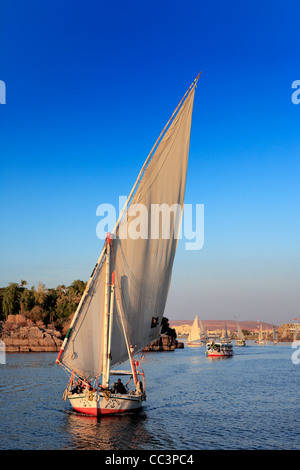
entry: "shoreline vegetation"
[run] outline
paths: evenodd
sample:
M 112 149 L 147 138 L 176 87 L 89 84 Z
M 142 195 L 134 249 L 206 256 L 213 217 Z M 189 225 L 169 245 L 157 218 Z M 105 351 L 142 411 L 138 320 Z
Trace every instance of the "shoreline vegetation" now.
M 63 334 L 64 328 L 76 310 L 86 286 L 86 282 L 80 280 L 76 280 L 69 286 L 59 285 L 55 288 L 46 288 L 44 284 L 40 282 L 37 286 L 29 288 L 27 281 L 21 280 L 20 284 L 15 283 L 11 283 L 6 287 L 0 288 L 0 321 L 6 321 L 10 315 L 22 314 L 29 320 L 33 321 L 34 323 L 41 322 L 45 324 L 52 324 Z

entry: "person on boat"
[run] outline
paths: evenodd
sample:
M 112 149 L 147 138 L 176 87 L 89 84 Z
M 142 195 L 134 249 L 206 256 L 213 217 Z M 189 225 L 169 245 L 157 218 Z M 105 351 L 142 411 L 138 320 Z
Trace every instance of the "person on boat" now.
M 83 388 L 82 382 L 81 379 L 78 379 L 78 381 L 76 385 L 71 391 L 72 394 L 77 393 L 81 393 Z
M 114 383 L 113 392 L 114 393 L 126 394 L 127 392 L 122 382 L 121 383 L 121 379 L 119 378 L 117 383 L 115 385 Z

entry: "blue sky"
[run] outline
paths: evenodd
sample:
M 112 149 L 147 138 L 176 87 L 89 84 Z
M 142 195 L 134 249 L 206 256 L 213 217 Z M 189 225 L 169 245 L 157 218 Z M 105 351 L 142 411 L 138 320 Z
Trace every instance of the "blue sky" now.
M 292 103 L 292 81 L 300 79 L 299 46 L 300 33 L 299 22 L 300 6 L 298 1 L 211 1 L 110 2 L 94 1 L 27 1 L 12 0 L 1 5 L 0 52 L 0 79 L 6 83 L 6 104 L 0 106 L 0 132 L 1 172 L 0 176 L 1 258 L 0 286 L 26 279 L 30 286 L 40 281 L 50 288 L 63 283 L 68 285 L 75 279 L 88 280 L 103 244 L 96 236 L 96 207 L 103 203 L 117 204 L 119 195 L 128 194 L 148 153 L 177 104 L 194 78 L 202 71 L 195 96 L 185 203 L 204 204 L 204 245 L 201 251 L 185 251 L 183 241 L 179 243 L 166 313 L 170 319 L 193 319 L 197 313 L 204 319 L 259 319 L 277 322 L 290 321 L 299 315 L 299 204 L 300 106 Z

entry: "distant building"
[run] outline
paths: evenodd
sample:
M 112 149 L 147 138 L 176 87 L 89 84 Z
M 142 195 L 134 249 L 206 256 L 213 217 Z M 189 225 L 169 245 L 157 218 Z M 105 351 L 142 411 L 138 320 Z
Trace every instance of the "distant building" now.
M 185 324 L 177 326 L 176 325 L 175 329 L 177 336 L 188 335 L 191 329 L 191 325 Z
M 288 336 L 294 335 L 294 334 L 299 327 L 299 323 L 284 323 L 278 328 L 278 332 L 280 335 L 284 335 L 285 334 Z

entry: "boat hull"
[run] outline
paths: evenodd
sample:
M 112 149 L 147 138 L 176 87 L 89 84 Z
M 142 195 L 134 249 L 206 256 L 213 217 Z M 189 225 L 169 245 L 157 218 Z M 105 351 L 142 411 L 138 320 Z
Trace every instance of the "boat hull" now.
M 139 409 L 142 405 L 142 395 L 132 395 L 114 394 L 104 395 L 101 393 L 93 393 L 89 392 L 88 394 L 68 394 L 68 398 L 74 410 L 74 411 L 88 415 L 95 416 L 108 415 L 113 414 L 124 413 Z
M 206 356 L 211 357 L 229 357 L 233 355 L 233 351 L 219 351 L 221 352 L 215 351 L 210 351 L 205 353 L 208 355 Z
M 206 355 L 209 357 L 231 357 L 233 354 L 233 348 L 231 344 L 232 343 L 223 342 L 223 341 L 215 343 L 214 341 L 212 342 L 207 343 Z

